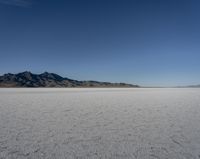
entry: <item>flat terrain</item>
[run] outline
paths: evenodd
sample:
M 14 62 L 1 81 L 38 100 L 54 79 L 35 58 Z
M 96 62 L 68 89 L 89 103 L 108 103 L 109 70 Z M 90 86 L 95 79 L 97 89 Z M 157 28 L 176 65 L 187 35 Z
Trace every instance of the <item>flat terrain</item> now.
M 150 88 L 139 88 L 113 89 L 95 88 L 87 89 L 83 88 L 65 89 L 45 89 L 39 88 L 25 89 L 0 89 L 0 159 L 7 159 L 58 159 L 131 159 L 196 159 L 200 158 L 200 89 L 182 88 L 177 89 L 161 88 L 154 89 Z

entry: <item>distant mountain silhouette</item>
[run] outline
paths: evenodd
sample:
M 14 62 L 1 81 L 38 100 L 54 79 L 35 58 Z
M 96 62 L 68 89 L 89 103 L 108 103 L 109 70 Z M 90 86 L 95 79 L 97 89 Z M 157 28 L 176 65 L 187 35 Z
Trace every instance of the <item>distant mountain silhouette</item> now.
M 16 74 L 10 74 L 12 73 L 5 74 L 2 76 L 0 76 L 0 87 L 140 87 L 137 85 L 135 85 L 123 83 L 112 83 L 108 82 L 88 81 L 81 81 L 65 78 L 53 73 L 43 72 L 45 73 L 39 74 L 34 74 L 30 72 L 26 71 L 27 72 L 24 72 Z
M 194 88 L 200 88 L 200 85 L 190 85 L 188 86 L 185 87 Z

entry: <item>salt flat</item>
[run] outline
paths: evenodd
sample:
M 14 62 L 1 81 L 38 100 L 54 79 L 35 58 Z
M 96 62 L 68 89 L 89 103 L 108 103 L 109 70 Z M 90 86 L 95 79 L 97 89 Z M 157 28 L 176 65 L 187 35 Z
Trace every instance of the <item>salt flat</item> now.
M 117 89 L 95 88 L 53 89 L 47 88 L 21 89 L 0 89 L 0 159 L 22 159 L 26 158 L 33 159 L 58 159 L 121 159 L 196 159 L 200 158 L 200 89 L 166 88 L 135 88 Z

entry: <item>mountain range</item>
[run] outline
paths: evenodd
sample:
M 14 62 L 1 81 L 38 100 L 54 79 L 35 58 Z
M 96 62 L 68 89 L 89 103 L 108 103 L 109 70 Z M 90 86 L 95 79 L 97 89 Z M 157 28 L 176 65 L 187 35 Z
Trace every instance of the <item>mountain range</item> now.
M 80 81 L 62 77 L 54 73 L 51 73 L 45 72 L 41 74 L 34 74 L 30 72 L 27 71 L 23 72 L 15 74 L 8 73 L 3 75 L 4 76 L 0 76 L 0 87 L 140 87 L 137 85 L 122 83 L 112 83 L 108 82 L 90 81 Z

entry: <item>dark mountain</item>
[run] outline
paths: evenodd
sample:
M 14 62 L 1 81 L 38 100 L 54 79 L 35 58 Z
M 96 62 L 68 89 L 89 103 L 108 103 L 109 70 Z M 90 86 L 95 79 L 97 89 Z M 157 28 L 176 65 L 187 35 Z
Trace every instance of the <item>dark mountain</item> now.
M 27 72 L 24 72 L 16 74 L 10 74 L 12 73 L 5 74 L 2 76 L 0 76 L 0 87 L 140 87 L 137 85 L 135 85 L 123 83 L 112 83 L 108 82 L 88 81 L 81 81 L 65 78 L 53 73 L 43 72 L 45 73 L 39 74 L 34 74 L 30 72 L 26 71 Z

